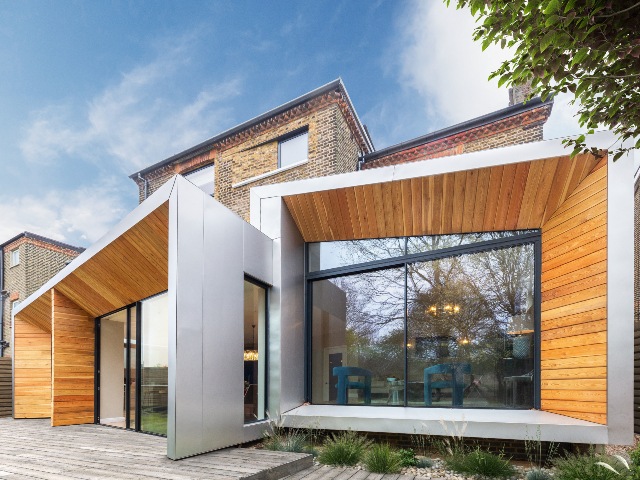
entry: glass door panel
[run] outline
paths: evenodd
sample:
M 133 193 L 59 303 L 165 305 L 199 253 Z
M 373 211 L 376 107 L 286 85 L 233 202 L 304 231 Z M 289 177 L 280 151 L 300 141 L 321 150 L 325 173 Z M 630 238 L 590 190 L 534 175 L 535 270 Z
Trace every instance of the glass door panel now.
M 167 293 L 141 301 L 141 377 L 140 420 L 140 430 L 145 432 L 166 435 L 167 427 L 168 367 L 168 326 Z
M 126 386 L 126 372 L 125 368 L 127 341 L 127 310 L 125 309 L 104 317 L 100 321 L 100 408 L 99 417 L 102 424 L 126 428 L 125 402 Z

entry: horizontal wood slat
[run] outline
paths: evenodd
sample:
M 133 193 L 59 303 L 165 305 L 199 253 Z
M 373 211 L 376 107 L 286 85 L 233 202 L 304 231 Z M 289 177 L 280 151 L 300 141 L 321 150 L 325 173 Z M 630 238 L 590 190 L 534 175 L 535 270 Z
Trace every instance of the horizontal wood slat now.
M 13 354 L 15 363 L 14 380 L 14 418 L 47 418 L 51 416 L 51 332 L 43 330 L 30 322 L 23 320 L 21 311 L 14 319 L 14 333 Z M 45 297 L 50 300 L 50 294 Z
M 581 203 L 589 203 L 593 193 L 588 189 L 581 189 L 579 198 L 572 198 L 572 194 L 598 162 L 593 156 L 586 154 L 573 157 L 557 157 L 516 164 L 435 175 L 418 178 L 286 196 L 284 200 L 305 241 L 309 242 L 402 236 L 541 228 L 545 221 L 560 222 L 553 214 L 556 209 L 563 208 L 573 217 Z M 591 182 L 593 188 L 602 188 L 603 176 L 599 173 L 599 179 Z M 577 205 L 563 207 L 569 201 Z
M 607 334 L 607 273 L 606 269 L 607 251 L 607 164 L 600 163 L 596 169 L 587 174 L 573 187 L 572 192 L 557 208 L 542 228 L 541 381 L 541 406 L 543 410 L 598 423 L 606 424 Z
M 11 416 L 13 400 L 12 399 L 12 388 L 11 384 L 12 368 L 12 362 L 10 357 L 0 357 L 0 417 Z
M 95 348 L 94 323 L 93 317 L 60 292 L 54 289 L 52 296 L 52 315 L 53 319 L 52 338 L 52 358 L 53 362 L 52 385 L 52 415 L 51 420 L 52 426 L 88 423 L 94 423 L 94 352 Z

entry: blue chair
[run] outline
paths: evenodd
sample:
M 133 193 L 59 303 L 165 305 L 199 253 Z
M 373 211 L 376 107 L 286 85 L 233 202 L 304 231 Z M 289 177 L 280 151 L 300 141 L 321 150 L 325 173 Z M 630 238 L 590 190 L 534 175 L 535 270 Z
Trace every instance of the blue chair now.
M 426 406 L 432 406 L 432 393 L 433 389 L 452 388 L 452 406 L 457 407 L 462 406 L 465 386 L 463 375 L 472 373 L 470 364 L 464 363 L 446 363 L 432 366 L 424 369 L 424 398 Z M 437 374 L 442 375 L 450 375 L 450 380 L 444 380 L 432 381 L 432 376 Z
M 342 367 L 333 367 L 333 375 L 338 378 L 337 387 L 337 404 L 342 405 L 346 405 L 348 402 L 348 389 L 359 389 L 363 390 L 364 398 L 364 403 L 368 405 L 371 404 L 371 383 L 372 373 L 368 370 L 357 367 Z M 363 381 L 355 381 L 349 380 L 349 377 L 363 377 Z

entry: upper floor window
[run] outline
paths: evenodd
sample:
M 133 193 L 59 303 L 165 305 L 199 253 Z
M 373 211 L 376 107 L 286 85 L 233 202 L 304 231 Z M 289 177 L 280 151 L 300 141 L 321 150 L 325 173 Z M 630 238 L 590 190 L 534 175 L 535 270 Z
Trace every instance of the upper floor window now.
M 215 183 L 215 169 L 213 164 L 188 173 L 183 176 L 202 190 L 209 195 L 214 195 Z
M 20 300 L 17 300 L 13 301 L 11 305 L 12 311 L 16 309 L 16 307 L 20 304 Z
M 305 131 L 299 134 L 280 141 L 278 147 L 278 168 L 282 168 L 301 162 L 306 161 L 308 156 L 308 131 Z
M 10 251 L 10 266 L 15 266 L 19 264 L 20 262 L 20 252 L 19 247 L 15 249 Z

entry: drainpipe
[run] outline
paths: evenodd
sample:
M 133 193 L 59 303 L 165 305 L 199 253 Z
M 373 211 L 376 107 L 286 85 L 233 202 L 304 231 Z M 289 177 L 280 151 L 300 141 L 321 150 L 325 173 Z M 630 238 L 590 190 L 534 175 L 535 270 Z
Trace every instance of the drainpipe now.
M 4 357 L 4 349 L 10 345 L 4 340 L 4 319 L 5 301 L 9 294 L 4 288 L 4 247 L 0 247 L 0 357 Z
M 356 171 L 360 171 L 364 162 L 364 155 L 363 155 L 358 158 L 358 159 Z
M 144 189 L 143 200 L 146 200 L 148 196 L 148 181 L 146 178 L 142 177 L 140 173 L 138 173 L 137 176 L 138 179 L 144 182 Z

